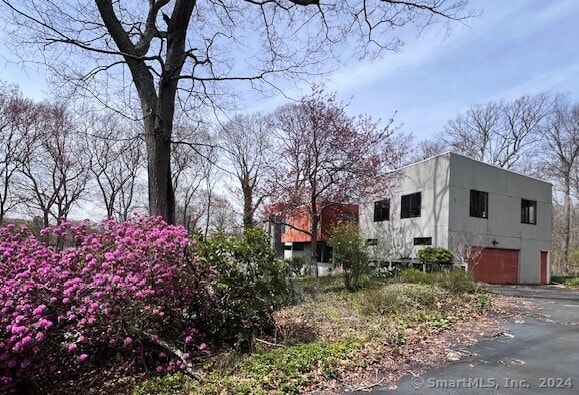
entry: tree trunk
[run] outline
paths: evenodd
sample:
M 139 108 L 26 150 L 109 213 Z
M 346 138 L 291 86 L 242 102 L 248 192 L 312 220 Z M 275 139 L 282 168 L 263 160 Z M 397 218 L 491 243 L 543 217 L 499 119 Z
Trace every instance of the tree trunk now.
M 149 213 L 152 215 L 160 215 L 168 224 L 175 224 L 175 199 L 171 179 L 171 170 L 170 165 L 171 149 L 170 140 L 165 137 L 154 132 L 152 133 L 146 133 L 148 164 L 148 181 L 149 203 Z
M 570 180 L 568 175 L 564 181 L 564 229 L 563 252 L 563 268 L 564 273 L 569 273 L 570 266 L 569 257 L 570 242 L 571 222 L 571 213 Z
M 312 213 L 311 220 L 311 240 L 310 244 L 311 254 L 311 264 L 314 270 L 314 275 L 317 279 L 319 276 L 318 260 L 317 247 L 317 233 L 320 217 L 316 209 L 314 209 Z
M 242 190 L 244 199 L 243 216 L 243 223 L 244 229 L 248 229 L 254 226 L 253 217 L 253 213 L 254 209 L 253 204 L 253 192 L 251 187 L 246 184 L 242 184 Z

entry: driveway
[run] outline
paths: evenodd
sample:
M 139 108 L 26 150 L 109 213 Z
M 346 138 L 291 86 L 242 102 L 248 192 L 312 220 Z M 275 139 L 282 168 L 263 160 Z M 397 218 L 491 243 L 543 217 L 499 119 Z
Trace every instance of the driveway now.
M 523 311 L 506 322 L 504 335 L 491 339 L 484 340 L 473 346 L 459 349 L 469 356 L 442 368 L 427 371 L 419 376 L 405 376 L 396 383 L 397 390 L 374 390 L 371 394 L 414 394 L 418 395 L 437 394 L 579 394 L 579 292 L 554 287 L 508 286 L 488 286 L 491 291 L 518 298 L 523 302 L 532 301 L 538 308 Z

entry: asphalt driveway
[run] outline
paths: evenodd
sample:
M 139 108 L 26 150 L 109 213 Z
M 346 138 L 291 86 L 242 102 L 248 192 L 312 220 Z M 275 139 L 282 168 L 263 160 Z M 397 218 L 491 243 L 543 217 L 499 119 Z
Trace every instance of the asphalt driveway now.
M 553 287 L 507 286 L 489 287 L 492 291 L 519 298 L 532 300 L 538 307 L 506 322 L 504 335 L 491 339 L 484 340 L 473 346 L 460 349 L 470 356 L 442 368 L 427 371 L 419 376 L 405 376 L 396 383 L 397 390 L 374 390 L 371 394 L 414 394 L 418 395 L 437 394 L 579 394 L 579 292 Z

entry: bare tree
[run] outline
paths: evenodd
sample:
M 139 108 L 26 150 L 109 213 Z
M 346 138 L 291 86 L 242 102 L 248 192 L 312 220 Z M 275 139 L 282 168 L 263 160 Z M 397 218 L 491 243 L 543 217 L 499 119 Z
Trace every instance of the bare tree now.
M 176 128 L 174 147 L 172 152 L 173 186 L 176 199 L 176 204 L 178 216 L 177 221 L 191 231 L 197 228 L 201 219 L 208 215 L 211 198 L 211 192 L 207 192 L 205 188 L 212 186 L 216 163 L 215 146 L 211 144 L 212 138 L 207 131 L 188 126 Z
M 529 169 L 529 161 L 533 158 L 540 139 L 541 125 L 553 109 L 553 98 L 545 93 L 532 96 L 525 95 L 511 102 L 501 101 L 473 105 L 464 113 L 447 123 L 443 133 L 438 136 L 451 150 L 470 157 L 499 167 L 524 171 Z
M 482 234 L 468 231 L 464 231 L 460 232 L 452 232 L 449 237 L 448 243 L 448 247 L 454 255 L 459 263 L 467 263 L 469 270 L 474 269 L 479 262 L 484 248 L 482 247 L 485 243 L 484 237 Z
M 254 223 L 254 215 L 265 197 L 264 190 L 259 191 L 260 183 L 264 175 L 265 164 L 271 157 L 272 142 L 270 137 L 273 123 L 266 116 L 259 114 L 252 115 L 238 115 L 232 118 L 231 121 L 222 126 L 219 133 L 220 146 L 224 152 L 225 157 L 240 187 L 243 198 L 243 224 L 245 228 L 252 227 Z
M 0 84 L 0 226 L 4 224 L 6 214 L 18 204 L 19 200 L 14 192 L 14 183 L 18 174 L 19 164 L 19 160 L 25 148 L 25 142 L 22 136 L 27 133 L 33 122 L 36 113 L 33 102 L 22 97 L 18 87 L 4 84 Z
M 439 155 L 450 150 L 446 143 L 441 139 L 437 136 L 429 138 L 419 141 L 415 148 L 410 155 L 411 162 L 416 162 L 424 160 L 431 157 Z
M 19 170 L 22 177 L 19 187 L 22 199 L 29 213 L 33 215 L 40 213 L 44 227 L 50 226 L 50 220 L 54 219 L 57 225 L 61 223 L 62 219 L 67 217 L 74 205 L 78 203 L 86 189 L 89 176 L 89 161 L 78 133 L 74 121 L 63 106 L 52 104 L 38 104 L 37 109 L 38 113 L 34 127 L 22 136 L 26 148 L 20 158 Z
M 562 249 L 563 271 L 568 272 L 570 268 L 570 261 L 569 256 L 571 232 L 572 202 L 572 189 L 577 179 L 579 154 L 579 105 L 576 104 L 572 106 L 567 101 L 560 98 L 554 112 L 547 123 L 542 127 L 543 141 L 543 171 L 554 180 L 556 186 L 563 193 L 563 238 Z
M 126 221 L 133 206 L 139 185 L 138 180 L 143 167 L 142 140 L 130 130 L 130 126 L 116 115 L 108 114 L 103 117 L 89 119 L 90 125 L 85 133 L 87 150 L 90 156 L 88 169 L 92 175 L 92 179 L 100 193 L 108 217 Z
M 233 207 L 229 200 L 225 196 L 215 193 L 211 200 L 211 215 L 208 219 L 208 226 L 210 231 L 225 232 L 233 232 L 237 226 L 236 216 L 237 216 Z
M 419 32 L 433 23 L 461 20 L 472 15 L 464 12 L 467 0 L 386 0 L 378 2 L 348 2 L 338 1 L 321 4 L 318 0 L 257 0 L 237 1 L 151 0 L 147 2 L 124 2 L 109 0 L 97 0 L 90 2 L 43 0 L 0 0 L 8 14 L 4 18 L 14 20 L 8 27 L 10 40 L 16 43 L 13 47 L 17 52 L 31 47 L 20 44 L 36 44 L 33 50 L 42 52 L 44 62 L 57 78 L 77 84 L 103 103 L 110 102 L 104 95 L 114 90 L 122 94 L 136 90 L 141 107 L 148 162 L 149 208 L 152 214 L 161 215 L 169 222 L 174 222 L 175 204 L 171 174 L 171 142 L 177 97 L 185 109 L 209 103 L 217 105 L 219 100 L 218 88 L 222 82 L 248 81 L 253 85 L 260 83 L 271 84 L 272 78 L 279 74 L 302 79 L 310 74 L 331 71 L 335 66 L 327 60 L 344 56 L 375 57 L 401 46 L 403 41 L 390 33 L 405 27 L 416 27 Z M 354 51 L 342 53 L 345 41 L 353 42 Z M 243 74 L 235 64 L 249 64 L 249 72 Z M 33 52 L 32 61 L 38 62 L 37 52 Z M 125 74 L 130 74 L 130 83 L 123 80 Z

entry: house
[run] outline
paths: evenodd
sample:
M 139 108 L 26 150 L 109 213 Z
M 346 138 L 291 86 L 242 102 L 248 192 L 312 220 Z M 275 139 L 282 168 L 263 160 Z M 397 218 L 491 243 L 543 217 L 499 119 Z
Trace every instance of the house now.
M 283 248 L 283 259 L 289 259 L 299 257 L 304 257 L 309 260 L 311 253 L 310 245 L 311 241 L 310 231 L 311 225 L 311 219 L 308 207 L 304 206 L 290 210 L 286 210 L 283 214 L 283 220 L 278 214 L 277 223 L 284 223 L 278 231 L 279 239 Z M 359 207 L 355 204 L 333 204 L 331 205 L 326 205 L 321 209 L 320 220 L 316 237 L 317 241 L 317 247 L 318 267 L 321 274 L 325 274 L 333 267 L 332 252 L 332 248 L 326 244 L 332 228 L 340 223 L 349 222 L 358 222 Z M 272 233 L 274 241 L 276 239 L 275 234 Z M 268 211 L 276 211 L 272 209 Z
M 459 261 L 465 261 L 477 280 L 497 284 L 546 284 L 550 279 L 550 265 L 552 213 L 551 184 L 537 179 L 493 166 L 453 153 L 445 153 L 399 169 L 393 174 L 392 183 L 388 196 L 378 196 L 361 203 L 359 212 L 360 228 L 375 259 L 384 261 L 415 258 L 418 250 L 428 245 L 451 249 Z

